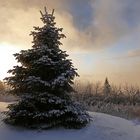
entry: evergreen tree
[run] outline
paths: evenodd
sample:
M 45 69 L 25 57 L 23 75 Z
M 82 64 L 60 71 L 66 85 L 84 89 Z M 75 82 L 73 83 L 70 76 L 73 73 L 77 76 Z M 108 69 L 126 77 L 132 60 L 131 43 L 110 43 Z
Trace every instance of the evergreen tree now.
M 104 86 L 103 91 L 105 95 L 109 95 L 111 92 L 111 87 L 109 83 L 108 78 L 106 78 L 104 84 Z
M 34 27 L 34 31 L 30 32 L 33 37 L 33 44 L 32 48 L 27 50 L 23 50 L 18 53 L 14 54 L 16 60 L 22 65 L 18 66 L 14 66 L 12 70 L 8 70 L 10 74 L 11 72 L 13 76 L 5 78 L 7 84 L 11 86 L 12 88 L 11 92 L 19 96 L 20 100 L 16 103 L 9 106 L 9 111 L 5 114 L 7 114 L 7 119 L 6 117 L 5 122 L 12 124 L 32 128 L 40 128 L 45 129 L 62 126 L 68 128 L 80 128 L 86 125 L 90 120 L 89 115 L 78 105 L 71 100 L 70 96 L 70 92 L 73 92 L 73 88 L 72 86 L 74 78 L 78 75 L 75 68 L 73 66 L 72 62 L 67 58 L 68 56 L 65 51 L 63 51 L 58 47 L 63 44 L 60 41 L 61 38 L 65 38 L 65 36 L 62 32 L 62 28 L 57 28 L 55 22 L 54 9 L 50 15 L 45 8 L 45 12 L 43 14 L 40 10 L 41 15 L 41 19 L 45 25 L 42 27 Z

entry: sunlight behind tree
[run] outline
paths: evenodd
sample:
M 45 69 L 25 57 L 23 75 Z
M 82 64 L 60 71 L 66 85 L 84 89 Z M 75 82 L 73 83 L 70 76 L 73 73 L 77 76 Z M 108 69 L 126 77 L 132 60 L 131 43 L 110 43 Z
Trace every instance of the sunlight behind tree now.
M 2 43 L 1 45 L 0 43 L 0 80 L 1 80 L 7 76 L 8 75 L 7 72 L 9 69 L 10 68 L 17 63 L 14 58 L 13 54 L 19 51 L 21 49 L 17 47 L 6 43 Z

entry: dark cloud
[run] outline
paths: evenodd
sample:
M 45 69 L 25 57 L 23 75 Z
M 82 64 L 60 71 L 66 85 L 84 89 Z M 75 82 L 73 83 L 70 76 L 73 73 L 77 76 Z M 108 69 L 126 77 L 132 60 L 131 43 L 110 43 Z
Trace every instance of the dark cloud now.
M 132 32 L 135 34 L 140 28 L 140 15 L 139 17 L 140 9 L 140 0 L 80 0 L 38 0 L 11 0 L 7 1 L 0 1 L 0 12 L 1 16 L 0 23 L 0 32 L 3 34 L 0 34 L 0 42 L 7 42 L 20 45 L 27 46 L 31 43 L 31 39 L 28 35 L 32 29 L 32 26 L 42 24 L 39 20 L 39 16 L 40 16 L 38 11 L 47 5 L 49 10 L 55 8 L 56 10 L 57 21 L 60 26 L 64 27 L 67 38 L 64 42 L 64 44 L 67 48 L 71 50 L 76 48 L 77 49 L 84 50 L 99 49 L 108 47 L 119 40 L 122 39 Z
M 79 29 L 80 30 L 84 31 L 84 29 L 90 26 L 91 26 L 93 19 L 93 9 L 91 3 L 91 1 L 89 0 L 69 0 L 68 3 L 69 7 L 68 12 L 73 16 L 73 20 L 75 27 Z

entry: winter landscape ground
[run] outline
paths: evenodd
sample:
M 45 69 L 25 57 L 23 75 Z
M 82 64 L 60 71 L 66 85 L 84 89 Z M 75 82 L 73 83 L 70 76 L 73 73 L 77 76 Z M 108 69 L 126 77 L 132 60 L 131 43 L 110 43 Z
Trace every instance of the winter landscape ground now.
M 140 56 L 139 43 L 137 38 L 140 25 L 140 20 L 136 20 L 139 16 L 140 3 L 114 3 L 108 0 L 109 3 L 105 3 L 101 0 L 90 2 L 83 3 L 82 1 L 76 2 L 63 2 L 61 7 L 57 2 L 49 3 L 50 7 L 45 7 L 40 12 L 42 26 L 36 19 L 37 15 L 32 14 L 47 2 L 39 2 L 34 3 L 33 0 L 29 3 L 19 2 L 15 0 L 14 4 L 10 3 L 0 3 L 3 7 L 0 8 L 2 15 L 2 20 L 4 24 L 0 21 L 0 25 L 9 25 L 2 28 L 3 34 L 0 41 L 1 53 L 1 61 L 5 61 L 4 64 L 0 64 L 1 67 L 5 66 L 5 62 L 7 63 L 7 66 L 1 70 L 8 71 L 8 75 L 2 74 L 0 69 L 0 77 L 4 77 L 3 81 L 0 81 L 0 140 L 140 140 L 140 89 L 138 85 L 140 82 L 138 76 L 140 71 L 139 58 Z M 100 82 L 94 83 L 75 83 L 75 79 L 82 75 L 81 81 L 85 82 L 84 77 L 90 81 L 96 79 L 105 78 L 104 85 Z M 16 64 L 9 60 L 8 51 L 11 55 L 11 48 L 13 45 L 15 49 L 18 45 L 20 51 L 14 54 Z M 32 37 L 32 42 L 29 37 L 32 46 L 23 35 L 27 34 L 26 29 L 30 29 L 30 22 L 34 29 L 29 33 Z M 110 83 L 110 78 L 114 83 L 117 78 L 118 87 Z M 126 82 L 135 84 L 135 86 L 124 84 Z M 68 36 L 68 41 L 60 41 Z M 98 74 L 97 78 L 91 77 Z M 66 30 L 62 31 L 65 26 Z M 64 44 L 64 48 L 60 47 Z M 20 27 L 20 22 L 23 24 Z M 11 62 L 8 64 L 6 61 Z M 25 20 L 25 23 L 21 21 Z M 9 41 L 9 35 L 11 39 Z M 73 64 L 73 58 L 75 61 Z M 58 7 L 54 5 L 59 5 Z M 16 9 L 14 13 L 14 8 Z M 6 28 L 8 32 L 6 33 Z
M 49 130 L 29 130 L 22 128 L 15 127 L 4 124 L 2 120 L 4 117 L 3 113 L 0 113 L 0 140 L 47 140 L 95 140 L 140 140 L 140 123 L 137 121 L 130 121 L 117 117 L 116 117 L 101 113 L 90 112 L 90 116 L 92 117 L 92 121 L 88 126 L 84 128 L 79 130 L 69 129 L 62 129 L 64 128 Z M 0 112 L 2 112 L 7 109 L 6 108 L 7 104 L 8 103 L 2 102 L 0 104 Z

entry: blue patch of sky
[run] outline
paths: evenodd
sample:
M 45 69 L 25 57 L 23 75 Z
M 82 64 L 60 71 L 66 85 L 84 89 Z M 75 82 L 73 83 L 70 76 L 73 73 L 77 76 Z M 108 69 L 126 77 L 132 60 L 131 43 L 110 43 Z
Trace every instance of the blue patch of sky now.
M 111 56 L 120 56 L 125 55 L 130 51 L 131 51 L 135 50 L 139 48 L 139 39 L 140 41 L 139 36 L 135 35 L 130 36 L 132 37 L 124 38 L 111 46 L 112 47 L 107 48 L 104 52 L 106 53 L 104 54 L 107 54 Z
M 81 58 L 80 59 L 85 61 L 86 62 L 88 63 L 86 64 L 90 64 L 94 58 L 94 54 L 92 53 L 72 53 L 71 55 L 75 57 Z

